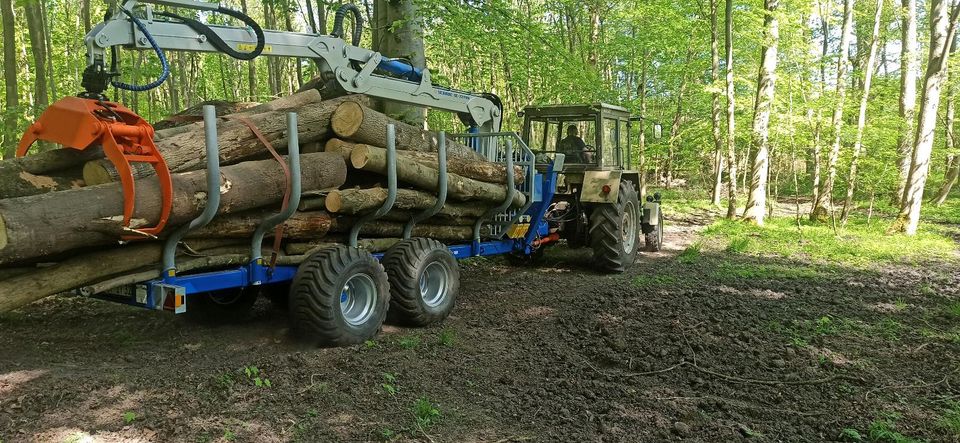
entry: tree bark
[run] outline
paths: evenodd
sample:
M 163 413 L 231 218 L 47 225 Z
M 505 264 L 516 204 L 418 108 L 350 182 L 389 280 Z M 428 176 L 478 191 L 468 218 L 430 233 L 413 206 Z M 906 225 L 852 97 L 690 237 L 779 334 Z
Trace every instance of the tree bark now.
M 752 135 L 753 142 L 752 177 L 747 204 L 744 213 L 744 219 L 762 226 L 766 212 L 767 183 L 769 167 L 769 129 L 770 115 L 774 100 L 779 34 L 779 29 L 777 16 L 779 0 L 765 0 L 764 28 L 765 46 L 762 50 L 754 115 Z
M 0 265 L 25 261 L 81 248 L 116 243 L 121 232 L 123 195 L 118 184 L 110 184 L 34 196 L 0 200 Z M 286 180 L 279 164 L 272 159 L 228 166 L 221 169 L 221 195 L 220 214 L 238 212 L 280 202 L 286 187 Z M 174 193 L 169 225 L 176 226 L 187 222 L 201 213 L 206 203 L 206 174 L 201 171 L 174 174 Z M 303 191 L 336 188 L 344 183 L 346 175 L 346 167 L 341 157 L 325 153 L 301 155 Z M 132 228 L 154 225 L 159 216 L 161 203 L 158 183 L 154 177 L 137 181 L 137 209 L 131 222 Z
M 153 124 L 154 129 L 158 133 L 162 130 L 184 126 L 200 121 L 202 119 L 203 109 L 206 105 L 213 105 L 216 109 L 216 115 L 221 116 L 236 114 L 255 107 L 260 103 L 250 102 L 237 102 L 222 100 L 210 100 L 200 102 L 181 111 L 167 117 Z
M 826 177 L 813 204 L 810 219 L 814 221 L 826 221 L 829 217 L 833 210 L 832 196 L 837 173 L 837 165 L 842 145 L 843 112 L 845 103 L 848 67 L 849 61 L 847 56 L 852 34 L 854 0 L 844 0 L 844 15 L 840 45 L 838 51 L 837 75 L 834 106 L 832 119 L 833 133 L 833 142 L 828 157 Z
M 464 177 L 490 183 L 506 184 L 506 166 L 502 164 L 484 161 L 470 161 L 459 158 L 447 158 L 447 171 Z M 367 145 L 349 142 L 334 138 L 329 140 L 324 147 L 324 152 L 335 152 L 341 154 L 347 161 L 355 147 Z M 438 162 L 438 157 L 437 153 L 403 150 L 399 154 L 412 159 L 428 167 L 436 169 Z M 522 184 L 525 180 L 522 167 L 514 166 L 514 178 L 516 184 Z
M 495 203 L 501 203 L 507 198 L 507 187 L 466 178 L 450 173 L 448 177 L 448 197 L 454 200 L 465 201 L 471 200 Z M 436 169 L 424 165 L 401 154 L 396 157 L 397 180 L 427 191 L 438 191 L 438 173 Z M 354 168 L 386 175 L 387 168 L 386 153 L 385 149 L 365 145 L 353 149 L 351 156 L 351 163 Z M 514 192 L 512 207 L 522 207 L 526 201 L 525 195 L 519 192 Z
M 956 86 L 950 85 L 946 117 L 945 137 L 947 152 L 947 167 L 943 182 L 932 202 L 939 207 L 945 202 L 957 180 L 960 175 L 960 162 L 955 154 L 956 144 L 954 137 L 954 130 L 956 106 Z
M 18 65 L 16 47 L 15 18 L 13 8 L 13 0 L 0 0 L 0 18 L 2 22 L 3 34 L 3 67 L 5 87 L 5 97 L 3 145 L 2 155 L 5 160 L 14 157 L 17 144 L 19 140 L 17 114 L 19 109 L 18 78 Z
M 883 6 L 884 0 L 877 0 L 872 33 L 867 57 L 862 69 L 863 75 L 862 94 L 859 107 L 856 133 L 847 185 L 846 195 L 841 216 L 841 224 L 845 225 L 852 209 L 858 171 L 858 164 L 862 149 L 867 109 L 878 48 Z
M 414 226 L 412 237 L 425 237 L 448 242 L 463 242 L 470 241 L 473 237 L 473 226 L 459 226 L 418 224 Z M 360 235 L 375 237 L 402 237 L 404 224 L 398 222 L 380 221 L 364 224 L 360 230 Z M 355 219 L 341 217 L 335 219 L 330 232 L 348 233 L 354 225 Z
M 26 0 L 25 5 L 25 13 L 30 40 L 35 72 L 34 85 L 35 97 L 34 95 L 33 111 L 34 117 L 38 117 L 49 105 L 46 54 L 47 47 L 42 8 L 39 0 Z
M 375 2 L 376 12 L 384 22 L 385 26 L 379 29 L 375 49 L 386 57 L 406 59 L 416 68 L 422 69 L 426 67 L 425 58 L 425 49 L 423 38 L 422 18 L 418 11 L 417 1 L 412 0 L 391 0 Z M 422 107 L 401 104 L 384 100 L 383 105 L 383 113 L 406 123 L 422 128 L 426 118 L 426 109 Z
M 298 127 L 300 143 L 305 144 L 326 139 L 329 135 L 330 117 L 336 106 L 353 98 L 345 97 L 295 109 L 270 111 L 246 116 L 278 150 L 285 150 L 287 142 L 287 112 L 295 110 L 298 114 Z M 204 168 L 206 160 L 202 123 L 191 126 L 192 130 L 163 138 L 156 141 L 157 146 L 167 163 L 169 169 L 174 172 L 184 172 Z M 234 115 L 218 119 L 217 123 L 220 159 L 221 164 L 228 165 L 260 156 L 268 155 L 268 151 L 246 125 L 237 120 Z M 108 160 L 101 159 L 86 164 L 84 168 L 84 178 L 89 186 L 117 181 L 117 173 Z M 137 177 L 152 175 L 152 169 L 139 168 Z
M 710 8 L 711 44 L 711 88 L 714 89 L 712 93 L 711 113 L 712 131 L 715 152 L 714 153 L 713 189 L 711 195 L 713 205 L 719 207 L 721 203 L 723 168 L 723 146 L 720 96 L 721 98 L 721 90 L 719 86 L 719 75 L 718 20 L 718 0 L 709 0 Z
M 418 128 L 393 119 L 381 113 L 352 101 L 345 102 L 336 109 L 331 120 L 331 125 L 334 133 L 340 138 L 371 145 L 385 145 L 387 124 L 394 124 L 396 129 L 396 145 L 398 149 L 429 152 L 437 152 L 438 139 L 435 133 L 422 131 Z M 479 161 L 486 160 L 471 148 L 448 138 L 446 145 L 448 158 L 460 158 Z
M 380 207 L 387 198 L 388 191 L 384 188 L 368 188 L 366 189 L 347 189 L 331 191 L 326 197 L 324 204 L 326 209 L 331 213 L 353 215 L 367 213 Z M 406 211 L 419 211 L 431 208 L 436 204 L 436 196 L 421 191 L 406 189 L 398 189 L 393 208 Z M 438 214 L 456 218 L 479 218 L 491 207 L 483 205 L 446 202 Z
M 901 0 L 903 15 L 900 26 L 902 34 L 901 49 L 901 78 L 899 108 L 902 124 L 898 141 L 899 154 L 898 161 L 899 177 L 894 201 L 902 206 L 906 197 L 905 190 L 910 168 L 915 136 L 917 88 L 918 72 L 920 68 L 918 55 L 917 0 Z
M 257 228 L 264 219 L 278 212 L 279 208 L 272 210 L 255 210 L 216 218 L 206 226 L 190 232 L 186 238 L 225 238 L 248 239 L 254 234 Z M 298 211 L 283 223 L 283 239 L 316 239 L 326 236 L 332 224 L 332 219 L 326 211 L 314 211 L 302 212 Z M 266 238 L 272 238 L 275 230 L 269 230 Z
M 733 62 L 733 0 L 725 0 L 725 38 L 726 82 L 726 140 L 728 171 L 728 207 L 726 217 L 731 220 L 736 217 L 737 211 L 737 162 L 735 144 L 735 96 Z
M 930 16 L 931 33 L 927 67 L 921 98 L 921 103 L 914 145 L 905 193 L 906 197 L 896 220 L 891 228 L 892 232 L 899 232 L 909 235 L 915 235 L 918 228 L 924 188 L 926 183 L 935 135 L 936 122 L 942 87 L 946 76 L 950 54 L 950 47 L 957 30 L 957 23 L 960 18 L 960 4 L 948 8 L 947 0 L 932 0 Z

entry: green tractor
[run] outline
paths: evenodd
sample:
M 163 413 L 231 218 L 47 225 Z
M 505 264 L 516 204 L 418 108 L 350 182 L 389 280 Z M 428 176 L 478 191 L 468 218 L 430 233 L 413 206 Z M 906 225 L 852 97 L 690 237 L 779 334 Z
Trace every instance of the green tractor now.
M 559 175 L 556 195 L 548 215 L 551 222 L 556 224 L 557 233 L 572 247 L 590 247 L 593 251 L 595 264 L 605 272 L 622 272 L 635 261 L 639 246 L 640 234 L 644 237 L 646 251 L 655 252 L 660 250 L 663 244 L 663 216 L 660 209 L 660 194 L 646 195 L 646 202 L 641 205 L 640 173 L 631 166 L 632 151 L 631 126 L 644 118 L 631 116 L 627 109 L 609 104 L 527 106 L 521 114 L 524 119 L 522 139 L 539 158 L 550 158 L 563 153 L 564 159 Z M 653 124 L 653 136 L 659 139 L 661 132 L 661 125 Z

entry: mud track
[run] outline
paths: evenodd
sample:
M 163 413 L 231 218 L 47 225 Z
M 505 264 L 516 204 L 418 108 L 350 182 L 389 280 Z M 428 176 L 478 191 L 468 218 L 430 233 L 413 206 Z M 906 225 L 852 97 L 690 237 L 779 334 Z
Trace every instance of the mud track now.
M 895 412 L 897 431 L 935 441 L 957 441 L 938 421 L 942 410 L 960 396 L 960 338 L 951 338 L 959 320 L 943 312 L 943 305 L 960 300 L 960 268 L 955 264 L 904 265 L 875 270 L 818 271 L 786 277 L 747 278 L 729 271 L 732 264 L 810 267 L 795 261 L 705 254 L 694 264 L 676 260 L 713 214 L 703 213 L 670 220 L 665 252 L 645 255 L 625 275 L 600 275 L 591 269 L 589 251 L 556 248 L 540 266 L 518 269 L 496 259 L 464 262 L 462 288 L 455 315 L 442 325 L 423 329 L 386 328 L 376 341 L 350 348 L 315 349 L 290 339 L 284 312 L 261 300 L 251 321 L 238 325 L 217 325 L 75 297 L 57 297 L 0 318 L 0 438 L 4 443 L 24 441 L 430 441 L 434 442 L 605 441 L 825 441 L 837 439 L 844 428 L 866 429 L 875 418 Z

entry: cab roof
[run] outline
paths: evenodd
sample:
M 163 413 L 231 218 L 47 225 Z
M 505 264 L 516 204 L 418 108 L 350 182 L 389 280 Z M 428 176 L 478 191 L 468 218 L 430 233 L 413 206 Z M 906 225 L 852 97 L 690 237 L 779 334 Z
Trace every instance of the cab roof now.
M 599 102 L 591 104 L 568 104 L 546 105 L 532 105 L 524 108 L 524 114 L 533 117 L 574 117 L 594 115 L 601 113 L 606 117 L 613 117 L 630 118 L 630 112 L 624 107 Z

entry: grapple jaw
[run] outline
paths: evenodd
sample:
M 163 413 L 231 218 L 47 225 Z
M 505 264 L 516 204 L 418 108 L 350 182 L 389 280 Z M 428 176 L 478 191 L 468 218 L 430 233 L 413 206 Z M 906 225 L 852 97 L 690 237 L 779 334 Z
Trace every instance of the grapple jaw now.
M 16 154 L 19 158 L 25 156 L 32 145 L 38 140 L 56 143 L 68 148 L 82 150 L 101 145 L 107 159 L 111 161 L 118 173 L 124 195 L 123 216 L 123 227 L 136 235 L 124 236 L 125 241 L 155 236 L 163 230 L 170 215 L 172 204 L 172 179 L 167 165 L 153 141 L 154 131 L 153 127 L 133 111 L 117 103 L 80 97 L 66 97 L 53 104 L 29 127 L 20 140 Z M 131 163 L 149 163 L 156 172 L 160 187 L 162 202 L 160 216 L 155 226 L 131 228 L 130 223 L 134 212 L 136 199 L 134 178 Z

